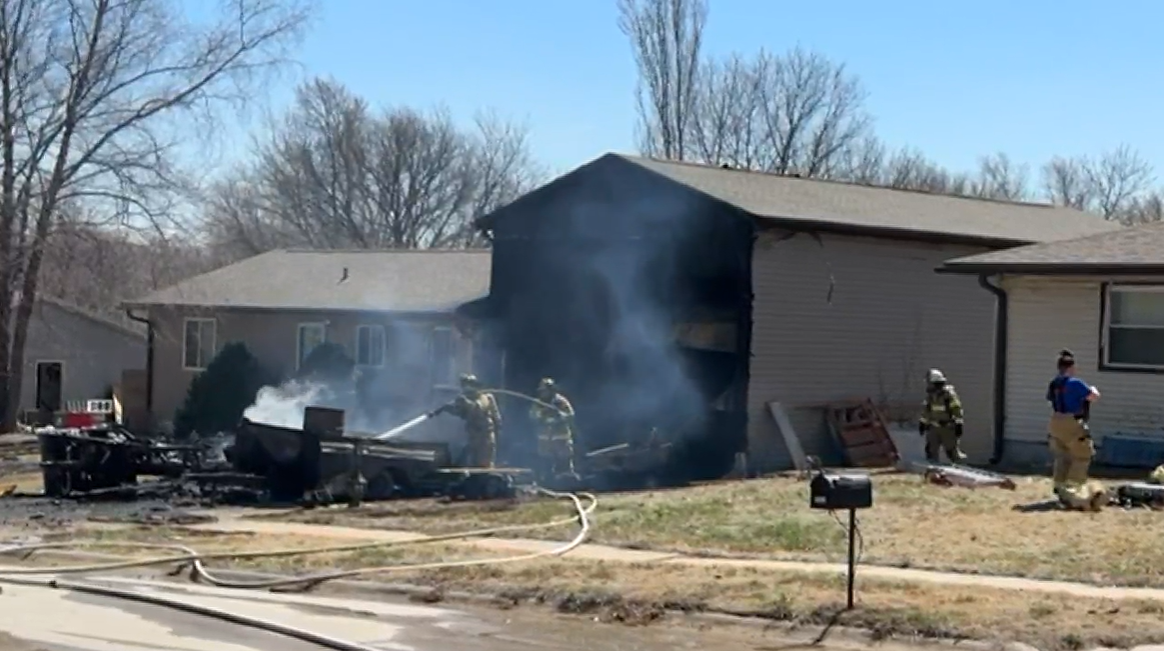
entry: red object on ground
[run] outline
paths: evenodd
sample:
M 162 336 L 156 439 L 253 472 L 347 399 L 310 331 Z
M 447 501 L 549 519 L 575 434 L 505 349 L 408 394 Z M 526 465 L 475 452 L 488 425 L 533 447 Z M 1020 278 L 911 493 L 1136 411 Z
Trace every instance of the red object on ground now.
M 93 427 L 99 424 L 97 414 L 85 412 L 70 412 L 65 414 L 62 420 L 62 427 L 67 428 L 84 428 Z

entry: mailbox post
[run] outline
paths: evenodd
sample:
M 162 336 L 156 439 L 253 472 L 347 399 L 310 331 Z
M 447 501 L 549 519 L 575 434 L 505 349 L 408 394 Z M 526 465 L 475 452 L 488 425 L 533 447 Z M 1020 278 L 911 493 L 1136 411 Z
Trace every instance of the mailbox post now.
M 833 473 L 820 469 L 810 482 L 810 508 L 830 511 L 847 510 L 849 514 L 848 531 L 848 561 L 847 606 L 849 610 L 854 609 L 857 523 L 856 510 L 872 508 L 872 485 L 870 477 L 866 474 L 848 473 L 850 474 Z

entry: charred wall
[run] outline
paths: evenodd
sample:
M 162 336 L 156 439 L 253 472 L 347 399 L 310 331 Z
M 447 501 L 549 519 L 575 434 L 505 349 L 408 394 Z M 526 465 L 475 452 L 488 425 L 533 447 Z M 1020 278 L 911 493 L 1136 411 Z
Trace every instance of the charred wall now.
M 750 219 L 716 202 L 685 195 L 624 199 L 577 193 L 529 207 L 529 212 L 493 225 L 494 256 L 491 295 L 499 341 L 504 351 L 504 377 L 507 388 L 532 392 L 541 376 L 555 377 L 576 407 L 580 447 L 586 450 L 646 438 L 654 427 L 682 448 L 682 473 L 694 477 L 719 477 L 730 468 L 735 453 L 746 448 L 748 366 L 751 329 L 751 263 L 753 227 Z M 525 412 L 527 405 L 507 403 L 501 453 L 515 463 L 522 463 L 534 452 L 535 432 Z

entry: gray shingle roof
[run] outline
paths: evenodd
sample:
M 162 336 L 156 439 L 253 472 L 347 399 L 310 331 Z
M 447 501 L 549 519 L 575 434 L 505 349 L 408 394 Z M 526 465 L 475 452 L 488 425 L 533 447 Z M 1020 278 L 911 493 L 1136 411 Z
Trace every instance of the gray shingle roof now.
M 55 297 L 44 295 L 38 295 L 36 301 L 45 305 L 49 305 L 68 313 L 84 319 L 104 328 L 130 337 L 144 340 L 146 336 L 145 328 L 140 329 L 121 323 L 65 300 Z
M 1164 222 L 1145 225 L 1102 234 L 1062 241 L 1030 245 L 1007 250 L 969 256 L 948 261 L 943 266 L 944 270 L 968 272 L 994 270 L 1041 270 L 1067 272 L 1094 269 L 1134 271 L 1148 269 L 1164 270 Z
M 844 227 L 1024 243 L 1053 241 L 1112 231 L 1119 226 L 1091 214 L 1073 209 L 1043 204 L 999 201 L 786 176 L 688 163 L 671 162 L 618 154 L 608 154 L 656 173 L 760 217 L 795 222 L 818 223 Z
M 192 278 L 134 301 L 127 302 L 126 306 L 167 305 L 207 306 L 264 309 L 292 309 L 356 311 L 443 312 L 488 294 L 492 256 L 489 251 L 335 251 L 275 250 Z

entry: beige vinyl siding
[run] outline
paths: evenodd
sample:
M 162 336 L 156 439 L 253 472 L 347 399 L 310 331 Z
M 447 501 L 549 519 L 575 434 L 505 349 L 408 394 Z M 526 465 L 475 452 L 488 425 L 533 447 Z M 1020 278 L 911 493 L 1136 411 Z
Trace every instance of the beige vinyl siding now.
M 1045 397 L 1047 385 L 1055 373 L 1054 361 L 1059 350 L 1066 348 L 1075 352 L 1080 377 L 1098 387 L 1103 395 L 1091 413 L 1091 430 L 1099 443 L 1105 435 L 1119 432 L 1139 435 L 1164 436 L 1164 374 L 1099 371 L 1102 278 L 1082 278 L 1070 280 L 1012 276 L 1004 281 L 1010 303 L 1006 414 L 1006 437 L 1012 441 L 1045 444 L 1049 407 Z
M 38 361 L 59 361 L 63 363 L 62 401 L 85 400 L 103 397 L 110 387 L 121 382 L 122 372 L 128 369 L 144 369 L 146 361 L 146 337 L 89 319 L 51 303 L 37 302 L 29 325 L 20 398 L 20 409 L 35 409 L 36 385 L 36 366 Z
M 993 345 L 995 298 L 972 277 L 936 274 L 933 270 L 945 259 L 978 253 L 984 249 L 825 235 L 822 242 L 802 234 L 783 241 L 763 236 L 757 243 L 753 264 L 754 305 L 749 410 L 750 461 L 762 470 L 789 467 L 788 454 L 764 404 L 775 399 L 784 403 L 808 455 L 831 448 L 821 410 L 801 406 L 867 396 L 878 403 L 921 404 L 926 369 L 937 367 L 946 373 L 961 395 L 967 414 L 964 446 L 974 461 L 985 460 L 991 453 Z
M 343 346 L 349 355 L 354 355 L 358 325 L 391 325 L 393 316 L 334 312 L 211 310 L 192 308 L 167 308 L 154 306 L 150 311 L 150 318 L 155 326 L 155 338 L 153 416 L 157 422 L 169 421 L 185 397 L 190 383 L 198 372 L 182 368 L 182 325 L 184 318 L 214 318 L 216 322 L 216 350 L 231 342 L 242 342 L 266 369 L 286 378 L 295 372 L 298 326 L 305 323 L 325 323 L 327 340 Z M 416 404 L 414 411 L 400 417 L 405 420 L 454 394 L 456 389 L 434 389 L 427 380 L 430 369 L 429 334 L 434 326 L 450 327 L 453 334 L 454 374 L 472 371 L 472 342 L 455 325 L 452 315 L 434 315 L 420 320 L 408 319 L 409 327 L 388 329 L 386 356 L 392 361 L 381 387 L 386 394 Z

